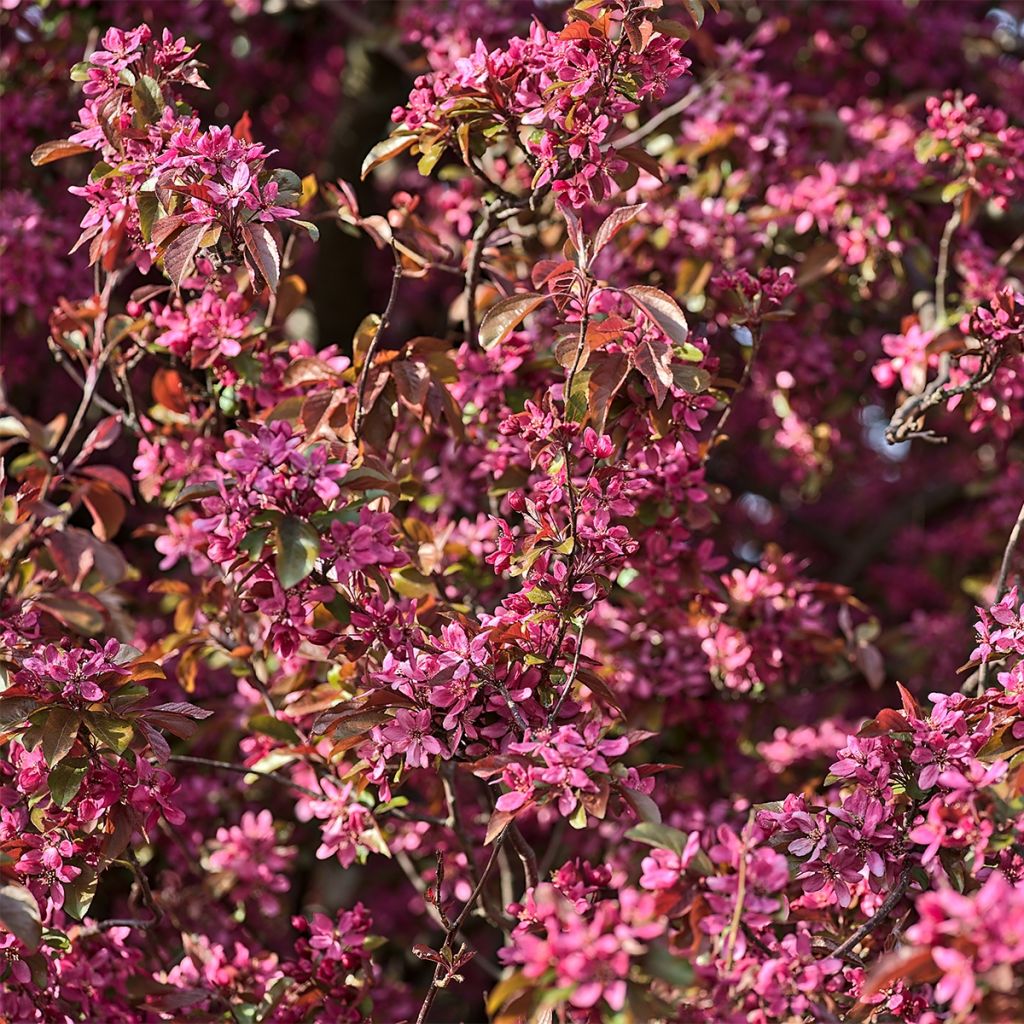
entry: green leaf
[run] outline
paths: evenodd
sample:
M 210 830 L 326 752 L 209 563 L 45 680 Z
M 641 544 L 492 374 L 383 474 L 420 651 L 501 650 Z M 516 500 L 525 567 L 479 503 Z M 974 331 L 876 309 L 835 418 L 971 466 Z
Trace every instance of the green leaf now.
M 299 227 L 303 228 L 314 242 L 318 241 L 320 234 L 319 228 L 313 223 L 309 221 L 297 219 L 292 219 L 288 222 Z
M 692 963 L 674 954 L 662 943 L 655 943 L 649 947 L 648 953 L 644 961 L 645 968 L 652 975 L 667 981 L 680 988 L 685 988 L 693 984 L 695 973 Z
M 624 798 L 633 808 L 643 823 L 661 824 L 661 813 L 656 803 L 647 795 L 637 790 L 625 788 L 621 792 Z
M 89 75 L 89 71 L 92 65 L 87 61 L 83 61 L 75 64 L 72 68 L 70 74 L 71 80 L 77 82 L 84 82 L 88 80 Z
M 282 520 L 275 532 L 275 545 L 276 553 L 275 568 L 281 586 L 286 589 L 295 586 L 309 575 L 315 566 L 320 552 L 320 537 L 309 523 L 290 517 Z
M 63 707 L 53 707 L 46 714 L 41 730 L 41 747 L 47 766 L 51 768 L 62 760 L 70 750 L 76 739 L 81 721 L 79 714 L 71 709 Z
M 25 945 L 33 953 L 40 945 L 42 933 L 39 907 L 30 891 L 22 886 L 10 884 L 0 887 L 0 928 L 11 933 Z
M 340 595 L 323 605 L 339 623 L 345 626 L 349 625 L 351 620 L 352 606 Z
M 74 881 L 64 885 L 65 895 L 63 910 L 77 920 L 82 920 L 87 913 L 95 895 L 98 881 L 98 875 L 95 869 L 86 867 Z
M 159 200 L 154 192 L 140 191 L 136 196 L 136 202 L 138 206 L 140 230 L 144 240 L 148 243 L 152 241 L 152 228 L 159 211 Z
M 589 386 L 592 375 L 592 370 L 586 369 L 577 372 L 573 378 L 571 390 L 567 397 L 565 408 L 566 419 L 576 423 L 582 423 L 586 417 L 589 410 L 590 390 Z
M 945 185 L 942 190 L 941 195 L 941 199 L 943 203 L 950 203 L 960 195 L 967 191 L 969 184 L 963 180 L 956 180 Z
M 111 715 L 94 713 L 88 713 L 85 717 L 85 723 L 88 729 L 99 741 L 119 754 L 124 752 L 131 742 L 135 732 L 129 722 Z
M 244 553 L 252 563 L 257 561 L 270 534 L 270 527 L 258 527 L 248 531 L 239 543 L 238 550 Z
M 66 934 L 58 929 L 50 928 L 44 928 L 42 935 L 42 940 L 48 947 L 65 952 L 69 952 L 72 947 L 70 940 Z
M 299 742 L 300 737 L 294 726 L 283 720 L 268 714 L 263 714 L 252 717 L 249 722 L 249 727 L 254 731 L 282 741 L 292 743 Z
M 297 207 L 302 193 L 302 179 L 293 171 L 283 168 L 272 171 L 271 178 L 278 186 L 277 200 L 279 205 Z
M 690 394 L 698 394 L 706 390 L 710 384 L 711 378 L 707 371 L 699 367 L 685 365 L 673 364 L 671 370 L 674 386 Z
M 701 0 L 684 0 L 684 6 L 688 14 L 693 21 L 696 28 L 700 28 L 704 19 L 704 9 Z
M 681 857 L 688 838 L 687 834 L 676 828 L 667 825 L 646 821 L 629 830 L 626 834 L 626 838 L 657 848 L 667 850 Z
M 88 768 L 88 761 L 84 758 L 68 758 L 64 760 L 49 773 L 48 784 L 52 798 L 59 808 L 64 808 L 72 801 L 79 791 Z
M 149 75 L 141 75 L 132 88 L 132 104 L 141 122 L 147 124 L 157 121 L 162 115 L 165 105 L 164 98 L 159 83 Z

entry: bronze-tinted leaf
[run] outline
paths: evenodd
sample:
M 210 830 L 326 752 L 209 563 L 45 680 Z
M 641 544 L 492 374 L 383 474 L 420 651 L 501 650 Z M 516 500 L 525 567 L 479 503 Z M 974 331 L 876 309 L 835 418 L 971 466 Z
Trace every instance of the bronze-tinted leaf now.
M 176 288 L 180 288 L 182 282 L 193 266 L 195 256 L 200 246 L 200 242 L 210 223 L 187 224 L 166 248 L 163 255 L 165 271 Z
M 417 136 L 396 134 L 379 142 L 372 148 L 364 159 L 361 169 L 361 179 L 365 179 L 368 174 L 377 167 L 390 160 L 411 147 L 417 140 Z
M 31 155 L 31 161 L 34 166 L 40 166 L 83 153 L 90 152 L 89 148 L 83 145 L 65 140 L 53 140 L 37 146 Z
M 545 301 L 546 296 L 536 293 L 528 292 L 514 295 L 499 301 L 486 312 L 481 322 L 479 330 L 479 338 L 481 346 L 486 349 L 494 347 L 506 339 L 512 331 L 516 329 L 526 316 Z
M 625 206 L 615 209 L 602 223 L 595 234 L 593 256 L 595 256 L 614 238 L 616 234 L 631 223 L 642 212 L 646 205 L 642 203 L 637 205 Z
M 81 721 L 79 713 L 69 708 L 57 706 L 53 706 L 45 714 L 41 731 L 41 749 L 47 766 L 51 768 L 62 760 L 70 751 L 76 739 Z
M 267 228 L 262 223 L 252 222 L 243 226 L 242 234 L 245 244 L 247 257 L 251 267 L 255 269 L 271 291 L 276 291 L 278 285 L 280 268 L 280 257 L 277 244 Z
M 657 323 L 674 344 L 684 344 L 688 336 L 688 326 L 683 312 L 672 297 L 657 288 L 646 286 L 632 286 L 625 291 L 643 311 Z
M 30 953 L 34 953 L 40 945 L 42 932 L 41 919 L 38 904 L 29 890 L 21 885 L 10 884 L 0 887 L 0 928 L 12 934 L 25 945 Z

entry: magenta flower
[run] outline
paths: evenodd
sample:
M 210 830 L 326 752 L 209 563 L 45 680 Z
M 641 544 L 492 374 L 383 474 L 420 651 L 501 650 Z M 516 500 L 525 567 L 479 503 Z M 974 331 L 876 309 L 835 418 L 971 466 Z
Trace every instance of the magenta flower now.
M 382 730 L 391 752 L 405 755 L 406 768 L 427 768 L 430 757 L 440 755 L 443 750 L 442 744 L 431 734 L 432 726 L 432 717 L 429 709 L 413 711 L 401 707 L 396 713 L 393 722 Z

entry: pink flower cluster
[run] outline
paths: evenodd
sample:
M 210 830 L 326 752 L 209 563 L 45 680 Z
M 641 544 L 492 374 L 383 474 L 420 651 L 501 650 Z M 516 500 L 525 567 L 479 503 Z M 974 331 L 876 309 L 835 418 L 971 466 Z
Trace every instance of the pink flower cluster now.
M 690 61 L 682 56 L 680 40 L 655 33 L 639 53 L 626 45 L 626 36 L 614 41 L 599 24 L 587 27 L 584 21 L 557 33 L 535 22 L 526 38 L 516 37 L 499 49 L 489 50 L 479 39 L 471 55 L 454 60 L 453 66 L 418 77 L 407 105 L 394 110 L 393 121 L 421 138 L 420 148 L 426 153 L 454 143 L 460 124 L 487 120 L 503 133 L 526 132 L 525 146 L 534 169 L 532 187 L 550 186 L 576 209 L 616 193 L 616 179 L 628 169 L 628 162 L 613 146 L 615 127 L 644 100 L 660 98 L 672 82 L 686 73 Z M 616 25 L 630 19 L 631 11 L 616 17 Z
M 602 898 L 613 882 L 613 873 L 606 867 L 595 867 L 584 861 L 565 864 L 555 875 L 553 880 L 526 891 L 523 901 L 508 908 L 520 919 L 507 946 L 500 951 L 503 963 L 521 965 L 526 978 L 546 980 L 555 987 L 569 989 L 568 1005 L 592 1013 L 583 1019 L 599 1020 L 603 1006 L 619 1012 L 625 1007 L 627 977 L 633 960 L 644 952 L 646 943 L 662 934 L 663 926 L 656 918 L 654 898 L 629 887 L 617 888 L 616 899 Z

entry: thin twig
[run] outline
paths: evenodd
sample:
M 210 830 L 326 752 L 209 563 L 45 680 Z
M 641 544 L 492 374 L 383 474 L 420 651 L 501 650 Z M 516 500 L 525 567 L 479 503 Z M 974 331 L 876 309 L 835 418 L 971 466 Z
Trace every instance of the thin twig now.
M 930 430 L 922 429 L 924 413 L 935 406 L 953 397 L 978 390 L 992 380 L 1001 364 L 1001 358 L 990 358 L 983 353 L 980 368 L 963 384 L 949 387 L 951 361 L 949 352 L 941 354 L 937 376 L 922 392 L 909 396 L 895 411 L 885 432 L 886 441 L 891 445 L 917 437 L 935 443 L 944 443 L 946 439 Z
M 508 690 L 503 681 L 492 675 L 490 680 L 504 700 L 514 721 L 517 725 L 524 733 L 529 729 L 529 725 L 523 716 Z
M 486 883 L 499 860 L 500 853 L 509 831 L 507 826 L 495 839 L 490 856 L 477 884 L 474 888 L 459 914 L 447 929 L 441 950 L 450 949 L 452 940 L 457 934 L 465 920 L 471 912 L 480 896 Z M 426 1020 L 440 987 L 442 964 L 437 964 L 431 983 L 425 996 L 416 1019 L 416 1024 L 425 1024 Z
M 730 399 L 718 420 L 709 438 L 705 452 L 705 459 L 709 457 L 713 449 L 723 434 L 724 429 L 730 418 L 738 397 L 745 389 L 749 381 L 761 341 L 761 327 L 758 323 L 751 330 L 752 341 L 750 353 L 739 381 Z
M 377 353 L 381 339 L 387 328 L 393 313 L 403 272 L 400 257 L 397 251 L 393 246 L 394 268 L 391 289 L 388 301 L 377 328 L 369 345 L 359 377 L 357 406 L 354 427 L 354 432 L 358 440 L 365 415 L 365 396 L 370 370 Z
M 539 883 L 539 871 L 535 853 L 532 848 L 522 835 L 517 825 L 513 822 L 509 826 L 510 837 L 513 845 L 523 865 L 526 888 L 534 888 Z
M 83 395 L 73 419 L 68 428 L 56 453 L 55 457 L 58 462 L 62 461 L 81 428 L 90 409 L 105 365 L 117 344 L 117 339 L 104 344 L 104 338 L 112 292 L 120 278 L 120 271 L 115 271 L 108 274 L 100 297 L 101 307 L 93 326 L 93 348 L 97 353 L 94 361 L 88 367 L 84 381 Z
M 492 215 L 500 210 L 485 201 L 481 219 L 472 236 L 473 245 L 466 270 L 464 300 L 466 307 L 464 322 L 465 339 L 471 349 L 480 349 L 477 324 L 476 294 L 480 279 L 483 252 L 492 229 Z M 504 204 L 499 200 L 499 206 Z
M 455 762 L 447 761 L 442 764 L 441 775 L 443 789 L 447 810 L 447 817 L 442 823 L 454 833 L 466 857 L 471 879 L 475 883 L 478 879 L 476 867 L 471 855 L 473 844 L 461 816 L 455 788 Z
M 119 927 L 125 927 L 140 930 L 146 930 L 150 928 L 156 923 L 156 919 L 138 919 L 114 918 L 104 920 L 82 930 L 78 935 L 82 936 L 96 933 Z
M 1002 268 L 1007 267 L 1024 246 L 1024 233 L 1021 233 L 1001 255 L 997 261 L 997 265 Z
M 842 957 L 852 950 L 859 942 L 877 928 L 888 916 L 899 902 L 909 885 L 911 878 L 911 872 L 909 867 L 903 870 L 895 886 L 874 914 L 842 943 L 829 952 L 829 958 Z
M 949 254 L 950 246 L 954 232 L 959 225 L 961 217 L 959 204 L 958 203 L 946 223 L 941 237 L 938 255 L 935 289 L 935 325 L 938 330 L 945 326 L 946 314 L 946 289 L 948 274 Z
M 1011 566 L 1024 526 L 1024 505 L 1022 505 L 1010 534 L 1004 551 L 999 574 L 996 585 L 995 600 L 996 605 L 1000 602 L 1007 591 Z M 979 668 L 977 684 L 977 694 L 982 694 L 986 687 L 990 670 L 991 662 L 986 660 Z
M 577 638 L 576 647 L 570 672 L 567 677 L 564 685 L 548 717 L 548 723 L 549 727 L 556 721 L 558 714 L 574 683 L 577 675 L 582 645 L 582 638 L 586 622 L 586 616 L 580 623 Z
M 743 843 L 740 853 L 737 882 L 736 901 L 727 937 L 726 971 L 731 970 L 734 957 L 735 946 L 742 918 L 742 914 L 746 893 L 747 843 L 745 830 Z M 753 812 L 751 812 L 751 820 L 753 817 Z
M 730 69 L 730 65 L 723 65 L 701 82 L 697 84 L 684 96 L 651 118 L 634 131 L 613 143 L 611 148 L 619 150 L 633 146 L 649 136 L 665 122 L 682 113 L 699 100 L 712 85 L 716 84 Z
M 1024 527 L 1024 506 L 1023 504 L 1009 536 L 1004 552 L 999 575 L 996 586 L 995 603 L 999 602 L 1006 593 L 1012 559 Z
M 274 781 L 281 785 L 294 789 L 316 799 L 323 799 L 324 795 L 297 783 L 285 776 L 273 771 L 266 771 L 218 760 L 188 755 L 172 754 L 169 760 L 174 762 L 206 766 L 243 775 L 254 775 Z

